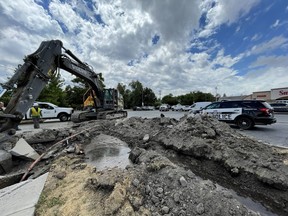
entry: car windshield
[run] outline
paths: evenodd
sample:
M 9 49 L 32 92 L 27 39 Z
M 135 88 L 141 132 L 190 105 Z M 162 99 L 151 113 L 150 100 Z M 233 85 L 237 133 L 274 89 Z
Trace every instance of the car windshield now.
M 204 109 L 216 109 L 220 107 L 220 103 L 218 102 L 214 102 L 216 103 L 213 103 L 205 107 Z

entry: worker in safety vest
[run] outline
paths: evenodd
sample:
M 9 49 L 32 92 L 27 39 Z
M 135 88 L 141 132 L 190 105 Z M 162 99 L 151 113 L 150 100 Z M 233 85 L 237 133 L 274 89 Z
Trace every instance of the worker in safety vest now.
M 30 110 L 30 118 L 31 116 L 34 124 L 34 127 L 35 129 L 40 128 L 40 119 L 42 116 L 42 112 L 40 108 L 39 107 L 38 103 L 34 103 L 32 108 Z

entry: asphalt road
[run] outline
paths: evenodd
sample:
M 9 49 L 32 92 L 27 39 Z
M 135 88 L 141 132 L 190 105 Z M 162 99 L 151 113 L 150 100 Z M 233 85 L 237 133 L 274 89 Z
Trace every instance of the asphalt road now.
M 241 133 L 249 136 L 254 139 L 259 140 L 267 144 L 272 145 L 280 146 L 288 148 L 288 114 L 274 114 L 277 119 L 277 123 L 270 125 L 256 125 L 254 129 L 250 130 L 240 130 L 236 126 L 230 125 Z M 185 112 L 175 111 L 161 112 L 157 110 L 152 111 L 128 111 L 128 117 L 134 117 L 132 116 L 147 118 L 160 117 L 160 114 L 162 113 L 167 117 L 178 119 L 184 116 Z M 68 127 L 74 123 L 70 122 L 61 122 L 58 120 L 48 120 L 43 123 L 39 126 L 43 129 L 55 129 L 59 128 Z M 25 131 L 31 131 L 35 132 L 40 129 L 34 129 L 33 124 L 22 124 L 18 127 L 22 130 L 16 133 L 21 133 Z
M 260 125 L 254 126 L 256 127 L 251 130 L 247 130 L 243 131 L 240 132 L 242 133 L 255 138 L 264 142 L 271 145 L 275 145 L 279 146 L 286 147 L 288 148 L 288 114 L 275 114 L 276 120 L 277 118 L 277 123 L 276 123 L 272 125 Z

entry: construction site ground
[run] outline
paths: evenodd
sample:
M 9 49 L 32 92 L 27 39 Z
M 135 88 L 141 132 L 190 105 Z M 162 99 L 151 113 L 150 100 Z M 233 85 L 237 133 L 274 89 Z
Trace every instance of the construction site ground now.
M 270 215 L 288 215 L 288 149 L 261 142 L 257 139 L 249 138 L 238 130 L 209 116 L 184 116 L 180 118 L 161 117 L 158 111 L 159 116 L 152 118 L 134 117 L 118 120 L 105 120 L 93 121 L 75 124 L 71 122 L 64 126 L 30 131 L 23 129 L 1 147 L 7 150 L 13 147 L 19 138 L 24 138 L 43 157 L 28 174 L 27 170 L 31 163 L 14 157 L 15 166 L 10 174 L 21 178 L 25 172 L 28 178 L 36 178 L 49 171 L 47 180 L 39 201 L 36 207 L 36 215 L 159 215 Z

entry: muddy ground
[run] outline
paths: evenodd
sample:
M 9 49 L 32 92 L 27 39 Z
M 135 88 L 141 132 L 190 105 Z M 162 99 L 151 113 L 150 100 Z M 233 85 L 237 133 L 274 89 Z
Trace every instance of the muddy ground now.
M 288 215 L 288 150 L 282 148 L 269 146 L 240 134 L 226 124 L 219 122 L 211 117 L 197 115 L 193 117 L 184 117 L 179 120 L 164 117 L 160 118 L 146 119 L 133 117 L 128 119 L 111 121 L 94 121 L 77 124 L 70 128 L 65 128 L 57 130 L 44 130 L 37 134 L 22 134 L 15 137 L 1 146 L 5 149 L 12 148 L 16 140 L 22 137 L 40 154 L 44 153 L 42 160 L 30 171 L 27 177 L 34 178 L 49 170 L 49 176 L 37 207 L 36 215 L 206 215 Z M 87 163 L 87 151 L 86 147 L 98 137 L 104 135 L 125 142 L 131 149 L 129 157 L 132 163 L 123 168 L 108 168 L 100 170 Z M 15 160 L 14 176 L 22 173 L 31 163 Z

